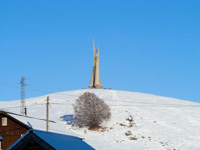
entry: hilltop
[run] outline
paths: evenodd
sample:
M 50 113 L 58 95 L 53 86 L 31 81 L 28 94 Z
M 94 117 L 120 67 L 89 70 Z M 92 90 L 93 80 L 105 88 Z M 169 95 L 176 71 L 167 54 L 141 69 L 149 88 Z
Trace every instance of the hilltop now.
M 121 91 L 102 89 L 84 89 L 78 90 L 48 94 L 50 98 L 50 119 L 56 121 L 60 126 L 64 127 L 63 130 L 69 130 L 80 137 L 84 138 L 87 143 L 99 150 L 108 150 L 113 149 L 117 150 L 144 149 L 182 149 L 195 150 L 200 149 L 200 104 L 188 101 L 142 93 Z M 103 128 L 96 131 L 91 131 L 85 128 L 80 129 L 71 125 L 72 116 L 74 114 L 72 105 L 77 98 L 85 92 L 92 92 L 101 98 L 110 106 L 112 115 L 110 121 L 102 123 Z M 45 118 L 46 114 L 46 107 L 45 105 L 46 95 L 40 97 L 30 98 L 26 100 L 28 115 L 39 118 Z M 19 100 L 16 101 L 0 102 L 0 106 L 3 110 L 12 112 L 19 113 Z M 127 119 L 132 114 L 134 122 L 131 127 Z M 50 130 L 51 132 L 51 125 Z

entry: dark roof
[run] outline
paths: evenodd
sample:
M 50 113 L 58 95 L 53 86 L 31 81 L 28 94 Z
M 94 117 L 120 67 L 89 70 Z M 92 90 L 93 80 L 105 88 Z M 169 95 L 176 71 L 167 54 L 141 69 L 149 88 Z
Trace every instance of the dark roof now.
M 9 150 L 13 150 L 19 148 L 20 145 L 22 145 L 30 139 L 33 140 L 42 140 L 44 146 L 46 143 L 46 147 L 48 147 L 48 149 L 64 150 L 68 149 L 75 150 L 94 150 L 94 148 L 93 148 L 85 142 L 80 139 L 80 138 L 74 136 L 64 135 L 66 134 L 61 134 L 50 132 L 43 131 L 31 129 L 23 136 L 9 148 L 7 149 Z M 34 138 L 30 138 L 33 137 L 34 135 Z

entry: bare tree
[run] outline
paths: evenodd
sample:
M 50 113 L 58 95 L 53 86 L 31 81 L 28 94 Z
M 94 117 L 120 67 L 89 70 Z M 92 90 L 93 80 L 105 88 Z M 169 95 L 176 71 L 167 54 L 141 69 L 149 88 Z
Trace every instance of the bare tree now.
M 76 126 L 82 127 L 86 126 L 90 128 L 91 129 L 98 127 L 104 120 L 109 120 L 111 115 L 109 106 L 101 99 L 94 94 L 95 93 L 86 92 L 78 98 L 73 105 L 75 113 L 74 118 L 74 122 Z

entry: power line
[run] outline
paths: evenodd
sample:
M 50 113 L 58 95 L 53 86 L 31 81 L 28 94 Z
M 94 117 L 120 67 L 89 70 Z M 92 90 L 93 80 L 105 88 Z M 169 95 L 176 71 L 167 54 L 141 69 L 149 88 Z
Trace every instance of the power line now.
M 149 105 L 144 103 L 141 103 L 139 106 L 138 103 L 135 104 L 137 105 L 123 105 L 125 104 L 119 105 L 114 105 L 110 104 L 109 106 L 113 106 L 113 107 L 117 106 L 115 107 L 121 106 L 136 107 L 169 107 L 173 108 L 178 107 L 198 107 L 196 108 L 200 107 L 200 105 L 188 105 L 172 104 L 173 105 L 169 104 L 159 104 L 153 103 L 153 105 Z M 43 105 L 47 105 L 44 103 L 36 103 L 34 104 L 30 104 L 26 106 L 29 106 Z M 12 107 L 8 107 L 0 108 L 1 109 L 17 108 L 21 107 L 19 106 L 14 106 Z M 62 105 L 67 103 L 49 103 L 52 105 Z
M 57 92 L 47 91 L 35 89 L 26 88 L 26 90 L 37 92 L 45 93 L 50 94 L 50 93 L 53 94 L 64 95 L 77 97 L 78 96 L 66 94 L 62 94 Z M 8 85 L 6 84 L 0 84 L 0 86 L 4 87 L 8 87 L 12 88 L 21 89 L 20 87 Z
M 192 108 L 199 108 L 200 106 L 200 105 L 161 105 L 157 104 L 153 105 L 148 105 L 142 104 L 144 105 L 108 105 L 111 107 L 124 107 L 122 106 L 127 107 L 138 107 L 142 108 L 140 107 L 149 108 L 185 108 L 183 107 Z M 5 109 L 19 108 L 21 106 L 12 106 L 14 107 L 10 107 L 0 108 L 0 110 Z M 35 104 L 27 105 L 28 106 L 32 106 L 43 105 L 47 105 L 44 103 L 39 103 Z M 62 105 L 67 103 L 50 103 L 50 105 Z M 71 107 L 73 106 L 71 105 L 70 105 Z M 45 119 L 40 119 L 43 120 Z
M 11 112 L 6 111 L 2 111 L 9 114 L 23 117 L 28 118 L 39 120 L 46 121 L 46 119 L 43 119 L 29 116 L 24 115 Z M 56 123 L 55 121 L 49 120 L 49 122 Z
M 200 107 L 200 105 L 170 105 L 172 106 L 168 105 L 164 106 L 166 105 L 145 105 L 147 106 L 143 105 L 108 105 L 111 106 L 124 106 L 137 107 L 175 107 L 173 108 L 178 107 Z
M 111 106 L 129 106 L 134 107 L 132 106 L 137 107 L 200 107 L 200 105 L 161 105 L 157 104 L 153 105 L 144 105 L 146 104 L 140 105 L 125 105 L 121 104 L 123 105 L 108 105 Z M 53 104 L 55 104 L 62 105 L 67 103 L 50 103 Z
M 161 104 L 147 105 L 144 103 L 140 103 L 143 105 L 138 105 L 138 103 L 135 104 L 137 105 L 123 105 L 125 104 L 119 105 L 112 105 L 112 104 L 108 106 L 127 106 L 142 107 L 200 107 L 200 105 L 183 105 L 177 104 L 173 105 L 167 104 Z M 52 105 L 62 105 L 67 103 L 49 103 Z M 34 104 L 37 105 L 47 105 L 43 103 L 38 103 L 40 104 Z M 33 105 L 28 105 L 31 106 Z
M 138 108 L 139 107 L 161 107 L 159 106 L 164 107 L 200 107 L 200 105 L 197 104 L 193 105 L 188 105 L 172 104 L 156 103 L 140 102 L 131 101 L 116 99 L 116 100 L 104 98 L 101 99 L 106 100 L 117 102 L 115 101 L 122 102 L 130 103 L 135 104 L 143 104 L 140 106 L 137 105 Z M 48 91 L 44 91 L 35 89 L 28 89 L 27 87 L 27 90 L 38 92 L 47 93 L 55 94 L 59 95 L 63 95 L 79 98 L 79 96 L 67 94 L 57 93 L 52 92 Z M 15 88 L 20 88 L 18 87 L 12 86 L 4 84 L 0 84 L 0 86 L 5 86 Z M 136 105 L 109 105 L 112 106 L 136 106 Z M 53 104 L 66 104 L 64 103 L 50 103 Z M 45 105 L 43 104 L 37 104 L 40 105 Z
M 176 104 L 172 105 L 168 104 L 158 104 L 154 103 L 153 105 L 148 105 L 144 103 L 141 103 L 139 106 L 138 103 L 135 104 L 137 105 L 123 105 L 125 104 L 119 105 L 114 105 L 110 104 L 109 106 L 121 106 L 136 107 L 175 107 L 173 108 L 178 107 L 200 107 L 200 105 L 184 105 Z M 43 105 L 47 105 L 44 103 L 37 103 L 33 104 L 26 105 L 28 106 L 32 106 Z M 14 106 L 12 107 L 6 107 L 0 108 L 1 109 L 17 108 L 21 107 L 19 106 Z M 49 103 L 52 105 L 62 105 L 67 103 Z

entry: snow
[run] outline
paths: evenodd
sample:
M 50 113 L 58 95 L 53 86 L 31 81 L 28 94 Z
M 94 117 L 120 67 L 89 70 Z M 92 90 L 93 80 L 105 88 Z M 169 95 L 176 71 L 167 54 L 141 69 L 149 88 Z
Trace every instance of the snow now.
M 163 149 L 200 150 L 200 104 L 188 101 L 142 93 L 121 91 L 102 89 L 84 89 L 80 90 L 70 91 L 49 94 L 50 100 L 50 120 L 54 120 L 60 126 L 62 126 L 61 131 L 56 132 L 67 134 L 65 132 L 72 133 L 69 135 L 79 135 L 79 137 L 83 137 L 88 144 L 98 150 L 119 150 L 126 150 L 133 149 L 138 150 L 142 149 L 157 150 Z M 91 131 L 86 128 L 81 128 L 73 127 L 68 119 L 71 118 L 74 113 L 72 105 L 78 97 L 85 92 L 92 92 L 104 100 L 111 108 L 111 119 L 107 122 L 103 123 L 104 128 L 98 131 Z M 34 117 L 45 119 L 46 113 L 46 109 L 45 100 L 47 95 L 44 96 L 26 99 L 27 109 L 28 115 Z M 13 101 L 9 102 L 0 102 L 1 108 L 7 111 L 18 113 L 20 111 L 19 107 L 20 101 Z M 130 115 L 133 117 L 133 125 L 130 125 L 128 120 L 127 120 Z M 37 129 L 46 130 L 41 125 L 36 123 Z M 50 131 L 57 130 L 57 129 L 50 126 Z
M 13 114 L 8 114 L 11 116 L 15 118 L 25 124 L 34 129 L 41 130 L 45 131 L 46 129 L 46 120 L 39 120 L 35 118 L 29 118 L 25 116 L 20 116 Z M 55 122 L 50 121 L 49 124 L 50 131 L 58 133 L 63 133 L 68 135 L 79 136 L 79 135 L 69 130 L 67 130 L 62 126 L 59 124 L 58 124 Z
M 24 138 L 31 132 L 38 136 L 39 137 L 44 141 L 57 150 L 62 150 L 71 149 L 76 150 L 74 149 L 83 150 L 93 150 L 93 148 L 80 139 L 80 138 L 63 134 L 54 133 L 52 132 L 48 132 L 37 130 L 31 129 L 20 139 L 12 145 L 9 149 L 11 149 Z

